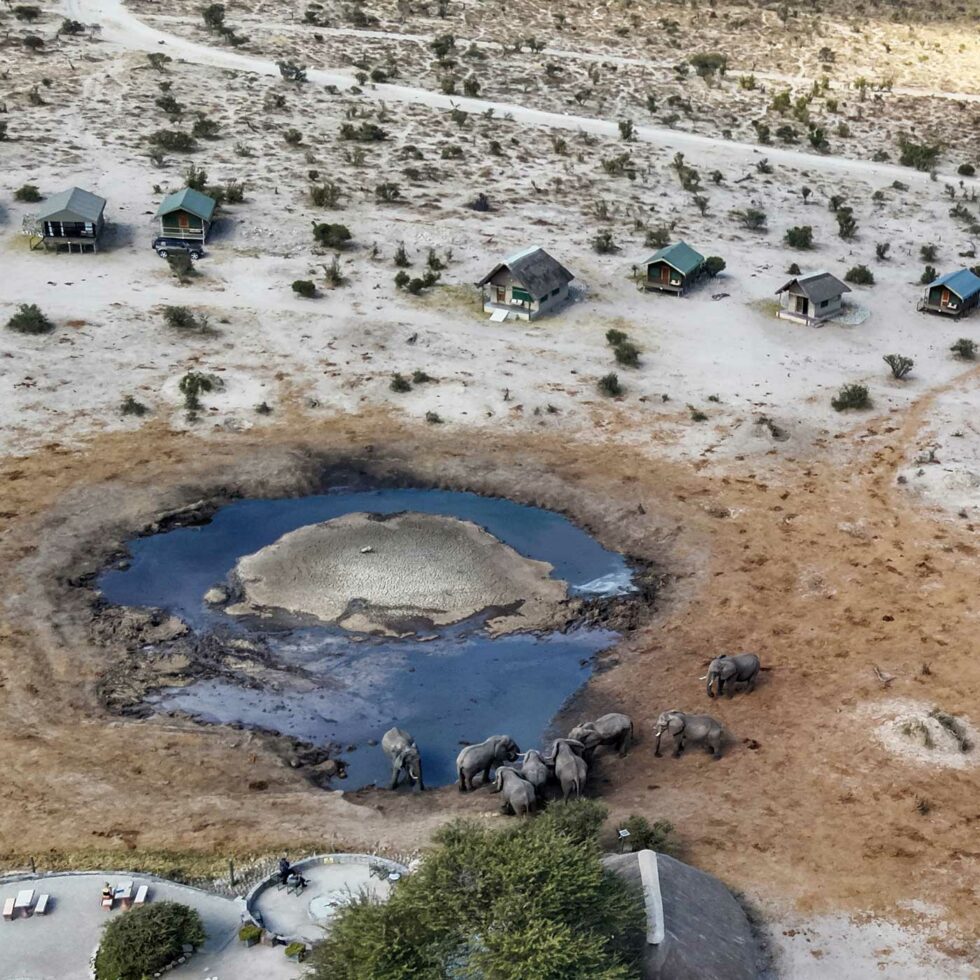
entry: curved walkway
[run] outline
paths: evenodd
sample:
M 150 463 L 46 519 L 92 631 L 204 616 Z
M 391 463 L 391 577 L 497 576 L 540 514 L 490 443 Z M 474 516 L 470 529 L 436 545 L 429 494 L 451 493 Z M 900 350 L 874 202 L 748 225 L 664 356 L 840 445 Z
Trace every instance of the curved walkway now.
M 27 889 L 33 889 L 35 901 L 40 894 L 50 895 L 47 914 L 0 921 L 0 980 L 91 980 L 89 964 L 100 940 L 103 925 L 121 911 L 105 912 L 100 905 L 101 886 L 107 881 L 114 885 L 132 879 L 135 888 L 144 883 L 149 887 L 149 902 L 171 900 L 194 907 L 201 915 L 207 936 L 206 943 L 187 963 L 165 974 L 177 980 L 192 978 L 224 980 L 292 980 L 301 976 L 302 967 L 286 958 L 281 947 L 257 946 L 247 950 L 236 937 L 244 912 L 244 901 L 229 899 L 146 874 L 89 872 L 43 875 L 14 875 L 0 878 L 0 901 Z
M 918 184 L 930 180 L 929 175 L 895 165 L 812 154 L 780 147 L 763 147 L 657 127 L 637 126 L 634 133 L 637 140 L 657 144 L 670 151 L 696 152 L 705 163 L 718 165 L 738 163 L 750 167 L 762 152 L 773 162 L 827 174 L 848 175 L 888 183 L 896 179 Z M 101 25 L 102 37 L 132 50 L 161 51 L 192 63 L 276 77 L 280 74 L 275 62 L 201 44 L 155 29 L 138 18 L 119 0 L 65 0 L 65 12 L 71 19 Z M 451 96 L 423 89 L 385 83 L 372 86 L 370 96 L 387 102 L 417 104 L 443 110 L 457 108 L 476 114 L 491 112 L 525 125 L 586 132 L 612 138 L 619 138 L 618 121 L 543 111 L 514 104 Z M 355 79 L 347 73 L 308 69 L 308 82 L 344 90 L 355 87 Z

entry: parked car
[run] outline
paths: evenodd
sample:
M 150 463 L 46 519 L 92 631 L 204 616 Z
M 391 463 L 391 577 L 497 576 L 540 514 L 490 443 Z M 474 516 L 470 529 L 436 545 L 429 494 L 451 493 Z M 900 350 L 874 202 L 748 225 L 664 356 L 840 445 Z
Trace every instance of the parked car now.
M 156 237 L 151 245 L 160 257 L 167 258 L 169 254 L 182 252 L 186 253 L 193 259 L 198 259 L 204 254 L 203 245 L 199 242 L 167 237 Z

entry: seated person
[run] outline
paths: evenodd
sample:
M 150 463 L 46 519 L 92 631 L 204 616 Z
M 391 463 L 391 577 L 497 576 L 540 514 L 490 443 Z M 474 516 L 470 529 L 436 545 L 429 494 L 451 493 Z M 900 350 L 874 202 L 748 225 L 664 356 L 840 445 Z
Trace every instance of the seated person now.
M 107 901 L 111 904 L 114 898 L 114 891 L 111 885 L 106 881 L 101 893 L 101 897 L 103 904 Z
M 293 886 L 299 890 L 303 890 L 309 885 L 309 881 L 297 872 L 291 871 L 287 879 L 287 884 Z
M 284 856 L 278 861 L 278 872 L 281 883 L 286 884 L 291 873 L 291 868 L 288 859 Z

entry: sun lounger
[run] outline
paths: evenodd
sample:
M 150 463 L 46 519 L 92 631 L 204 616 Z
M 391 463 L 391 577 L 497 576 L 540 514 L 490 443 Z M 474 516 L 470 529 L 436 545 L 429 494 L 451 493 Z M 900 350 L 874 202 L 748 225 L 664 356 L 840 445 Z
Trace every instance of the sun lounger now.
M 144 884 L 139 887 L 134 898 L 133 903 L 134 906 L 143 906 L 147 900 L 148 894 L 148 886 Z
M 13 920 L 15 900 L 14 897 L 10 897 L 4 900 L 3 909 L 3 918 L 6 920 Z
M 41 894 L 39 897 L 35 905 L 34 912 L 37 915 L 45 915 L 47 911 L 47 907 L 49 900 L 49 894 Z

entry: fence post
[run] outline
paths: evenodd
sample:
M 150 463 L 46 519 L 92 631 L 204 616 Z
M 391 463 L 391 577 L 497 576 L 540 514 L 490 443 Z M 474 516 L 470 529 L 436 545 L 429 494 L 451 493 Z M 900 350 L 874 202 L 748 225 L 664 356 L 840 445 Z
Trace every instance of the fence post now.
M 31 873 L 36 875 L 36 864 L 35 859 L 32 855 L 30 858 Z
M 231 887 L 234 888 L 235 884 L 234 866 L 233 859 L 229 859 L 228 863 L 229 869 L 229 882 Z

